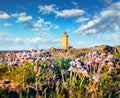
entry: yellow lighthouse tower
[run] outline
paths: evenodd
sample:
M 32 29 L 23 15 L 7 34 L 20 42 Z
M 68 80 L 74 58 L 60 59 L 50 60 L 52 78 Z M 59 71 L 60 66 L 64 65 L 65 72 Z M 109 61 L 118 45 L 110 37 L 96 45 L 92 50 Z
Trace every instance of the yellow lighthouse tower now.
M 68 36 L 65 31 L 62 35 L 62 49 L 67 49 L 68 47 Z

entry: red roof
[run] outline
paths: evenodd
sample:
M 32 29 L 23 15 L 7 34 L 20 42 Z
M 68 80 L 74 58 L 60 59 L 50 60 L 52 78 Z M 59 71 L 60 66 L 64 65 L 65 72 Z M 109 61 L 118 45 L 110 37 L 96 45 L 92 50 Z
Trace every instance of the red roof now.
M 66 34 L 66 32 L 65 32 L 62 34 Z

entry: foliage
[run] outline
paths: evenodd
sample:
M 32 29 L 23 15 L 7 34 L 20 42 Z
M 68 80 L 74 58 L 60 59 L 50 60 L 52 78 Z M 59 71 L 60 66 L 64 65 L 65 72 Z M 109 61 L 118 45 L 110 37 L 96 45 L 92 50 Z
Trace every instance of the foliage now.
M 120 88 L 120 67 L 116 65 L 115 69 L 112 74 L 109 74 L 108 71 L 108 67 L 107 69 L 106 65 L 100 74 L 101 78 L 100 77 L 100 82 L 94 84 L 94 81 L 91 77 L 95 75 L 95 73 L 93 69 L 91 70 L 90 77 L 87 77 L 81 74 L 72 72 L 70 71 L 69 73 L 68 69 L 70 66 L 70 61 L 75 59 L 67 58 L 68 59 L 62 58 L 54 58 L 56 59 L 44 60 L 46 61 L 40 60 L 38 63 L 38 72 L 34 71 L 34 65 L 35 67 L 36 63 L 29 63 L 27 62 L 21 65 L 17 66 L 9 66 L 6 64 L 0 66 L 0 79 L 6 79 L 6 78 L 11 80 L 11 82 L 9 85 L 5 85 L 5 87 L 1 89 L 0 90 L 0 98 L 9 98 L 10 92 L 10 88 L 13 82 L 14 83 L 18 83 L 20 84 L 16 86 L 16 89 L 19 89 L 19 96 L 20 96 L 24 98 L 38 98 L 42 97 L 49 98 L 119 98 L 120 96 L 119 92 Z M 119 55 L 115 57 L 118 57 L 119 59 Z M 51 68 L 51 65 L 55 65 L 53 66 Z

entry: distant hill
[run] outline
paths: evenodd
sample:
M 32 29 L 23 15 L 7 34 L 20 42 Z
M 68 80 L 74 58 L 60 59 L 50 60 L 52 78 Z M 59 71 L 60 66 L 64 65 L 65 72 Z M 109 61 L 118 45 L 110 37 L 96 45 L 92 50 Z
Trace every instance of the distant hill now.
M 50 48 L 49 51 L 54 55 L 52 56 L 59 57 L 79 57 L 80 55 L 84 55 L 89 52 L 95 51 L 100 52 L 110 53 L 115 54 L 120 54 L 120 46 L 116 46 L 114 47 L 107 45 L 98 45 L 100 46 L 96 46 L 88 48 L 79 48 L 81 49 L 70 48 L 66 50 L 58 49 L 54 48 Z
M 116 57 L 120 57 L 120 45 L 118 46 L 113 47 L 108 45 L 98 45 L 100 46 L 96 46 L 88 48 L 82 48 L 78 49 L 70 47 L 69 48 L 65 50 L 62 49 L 58 49 L 53 47 L 47 50 L 50 52 L 51 52 L 53 57 L 64 57 L 65 58 L 78 57 L 82 55 L 84 55 L 89 52 L 95 51 L 100 52 L 111 53 L 115 55 Z M 3 54 L 7 52 L 24 52 L 22 51 L 27 52 L 30 50 L 25 50 L 21 51 L 23 50 L 19 51 L 20 50 L 16 51 L 18 50 L 13 50 L 11 51 L 0 51 L 0 54 Z

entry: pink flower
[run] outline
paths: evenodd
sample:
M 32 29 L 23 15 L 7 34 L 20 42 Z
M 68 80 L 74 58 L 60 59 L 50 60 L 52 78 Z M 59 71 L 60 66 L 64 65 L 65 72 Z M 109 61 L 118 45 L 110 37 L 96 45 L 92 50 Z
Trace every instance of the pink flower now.
M 31 55 L 32 55 L 33 58 L 35 55 L 35 53 L 33 51 Z
M 81 65 L 81 61 L 80 58 L 76 58 L 78 59 L 75 59 L 76 65 Z
M 52 65 L 49 67 L 53 68 L 56 66 Z
M 76 70 L 78 69 L 74 68 L 71 70 L 75 73 L 78 71 Z
M 34 71 L 37 72 L 38 70 L 38 66 L 35 65 L 34 67 Z
M 103 63 L 107 63 L 108 61 L 108 59 L 104 59 L 103 62 Z
M 95 61 L 95 62 L 100 64 L 102 60 L 103 59 L 97 58 Z
M 112 71 L 113 73 L 114 67 L 109 67 L 109 72 L 111 75 Z
M 93 61 L 94 61 L 98 58 L 96 56 L 92 56 Z
M 32 63 L 35 61 L 33 59 L 29 59 L 29 62 Z
M 88 59 L 88 55 L 86 53 L 85 58 Z
M 91 65 L 93 63 L 90 61 L 88 61 L 86 65 Z
M 79 67 L 77 70 L 77 73 L 81 73 L 81 69 Z
M 102 53 L 101 56 L 104 57 L 106 56 L 106 53 Z
M 76 62 L 76 65 L 81 65 L 81 62 Z
M 81 66 L 81 64 L 77 64 L 76 67 L 76 68 L 80 68 Z
M 89 77 L 87 70 L 83 69 L 84 70 L 81 70 L 82 75 L 88 77 Z
M 107 59 L 110 61 L 112 61 L 114 57 L 114 56 L 110 54 L 111 55 L 108 55 Z
M 71 65 L 68 70 L 69 71 L 73 71 L 74 69 L 73 65 L 72 67 Z
M 113 67 L 114 64 L 112 62 L 108 62 L 108 67 Z
M 11 66 L 13 65 L 13 62 L 9 62 L 8 65 Z
M 91 52 L 89 52 L 88 55 L 88 57 L 91 57 Z
M 75 62 L 74 61 L 70 61 L 70 64 L 71 66 L 75 66 Z
M 114 67 L 110 67 L 109 69 L 114 70 Z
M 98 56 L 97 52 L 93 52 L 92 55 L 92 57 L 97 56 Z
M 97 66 L 97 63 L 96 62 L 92 62 L 92 66 Z
M 88 65 L 86 64 L 90 61 L 86 60 L 84 62 L 85 65 Z
M 76 64 L 77 62 L 81 62 L 80 58 L 76 58 L 78 59 L 75 59 Z
M 24 60 L 21 59 L 20 62 L 21 64 L 24 63 Z
M 100 80 L 100 76 L 99 75 L 95 75 L 94 77 L 93 75 L 93 79 L 97 84 Z
M 43 56 L 42 61 L 46 61 L 46 58 L 44 57 Z
M 81 56 L 80 59 L 83 59 L 85 57 Z

